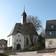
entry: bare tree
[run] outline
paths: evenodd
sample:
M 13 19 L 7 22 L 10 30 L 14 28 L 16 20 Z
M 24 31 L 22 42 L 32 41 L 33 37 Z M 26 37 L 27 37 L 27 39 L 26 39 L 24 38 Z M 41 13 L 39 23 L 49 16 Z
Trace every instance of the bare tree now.
M 41 24 L 40 20 L 36 17 L 32 16 L 28 16 L 27 19 L 27 23 L 32 23 L 35 28 L 36 32 L 37 31 L 40 29 L 41 25 Z
M 28 24 L 27 23 L 24 27 L 27 29 L 28 27 L 28 31 L 27 31 L 30 35 L 30 40 L 31 38 L 32 45 L 34 45 L 33 42 L 33 34 L 39 35 L 38 34 L 37 30 L 38 31 L 41 27 L 41 22 L 40 21 L 37 17 L 31 16 L 27 16 L 27 20 L 26 20 Z

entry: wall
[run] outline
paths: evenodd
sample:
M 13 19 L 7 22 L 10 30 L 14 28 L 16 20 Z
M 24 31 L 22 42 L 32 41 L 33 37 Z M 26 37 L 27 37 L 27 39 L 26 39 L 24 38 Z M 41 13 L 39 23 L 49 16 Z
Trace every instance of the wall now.
M 10 47 L 12 46 L 12 36 L 10 36 L 9 38 L 8 36 L 8 41 L 7 46 Z
M 21 49 L 25 48 L 24 47 L 24 36 L 20 33 L 17 34 L 12 36 L 12 45 L 15 50 L 17 46 L 17 44 L 19 44 L 21 45 Z
M 27 48 L 31 45 L 31 43 L 30 36 L 28 35 L 23 35 L 25 36 L 24 39 L 24 47 Z M 27 42 L 27 38 L 28 40 L 28 45 Z
M 53 39 L 49 38 L 51 39 L 45 39 L 45 47 L 48 48 L 56 48 L 56 38 L 51 38 Z
M 28 35 L 23 35 L 20 33 L 19 33 L 15 35 L 12 35 L 12 37 L 7 37 L 10 39 L 8 40 L 9 44 L 8 42 L 9 48 L 11 46 L 15 49 L 16 49 L 18 42 L 20 44 L 22 49 L 29 47 L 31 44 L 30 36 L 27 34 Z M 27 46 L 26 42 L 27 40 L 25 39 L 28 39 L 29 44 Z M 20 40 L 21 40 L 21 41 L 20 42 Z

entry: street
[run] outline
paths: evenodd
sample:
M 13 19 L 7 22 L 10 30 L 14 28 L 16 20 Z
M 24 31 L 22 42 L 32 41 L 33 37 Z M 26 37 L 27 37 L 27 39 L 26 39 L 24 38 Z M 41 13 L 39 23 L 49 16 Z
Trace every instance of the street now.
M 56 53 L 38 53 L 35 51 L 33 52 L 17 52 L 16 55 L 8 55 L 11 56 L 56 56 Z

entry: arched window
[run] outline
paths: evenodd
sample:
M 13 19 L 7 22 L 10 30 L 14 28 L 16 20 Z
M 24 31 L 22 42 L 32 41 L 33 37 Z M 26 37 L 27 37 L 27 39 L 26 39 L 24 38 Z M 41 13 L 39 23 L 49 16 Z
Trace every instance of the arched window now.
M 29 41 L 27 37 L 26 39 L 26 45 L 30 44 L 29 43 Z

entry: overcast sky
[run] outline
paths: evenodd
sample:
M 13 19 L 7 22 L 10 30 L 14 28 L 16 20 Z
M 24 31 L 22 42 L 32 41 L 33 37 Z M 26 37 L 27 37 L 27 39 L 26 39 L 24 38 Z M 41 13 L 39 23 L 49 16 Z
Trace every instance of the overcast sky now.
M 6 39 L 7 39 L 7 35 L 10 33 L 13 28 L 15 24 L 15 23 L 19 22 L 18 23 L 22 22 L 22 16 L 21 16 L 25 5 L 25 9 L 28 16 L 29 15 L 37 16 L 39 20 L 41 20 L 43 28 L 45 28 L 46 20 L 55 19 L 56 19 L 56 0 L 0 0 L 0 39 L 3 39 L 1 38 Z

